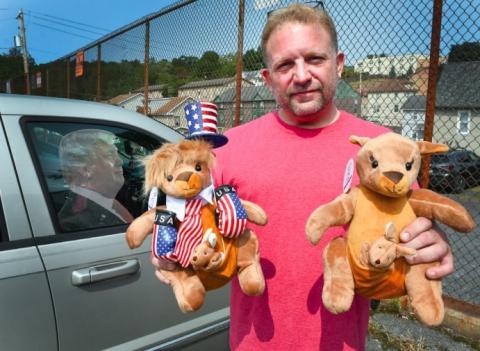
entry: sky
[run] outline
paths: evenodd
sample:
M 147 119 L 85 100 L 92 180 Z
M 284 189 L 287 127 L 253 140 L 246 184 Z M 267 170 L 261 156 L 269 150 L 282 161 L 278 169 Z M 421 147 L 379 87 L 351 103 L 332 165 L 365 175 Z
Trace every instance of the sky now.
M 100 0 L 93 1 L 89 0 L 76 1 L 68 0 L 0 0 L 0 53 L 7 53 L 14 43 L 14 35 L 19 34 L 19 23 L 16 18 L 21 8 L 24 12 L 27 45 L 27 49 L 37 64 L 49 62 L 66 55 L 125 25 L 176 2 L 176 0 L 116 0 L 112 1 Z

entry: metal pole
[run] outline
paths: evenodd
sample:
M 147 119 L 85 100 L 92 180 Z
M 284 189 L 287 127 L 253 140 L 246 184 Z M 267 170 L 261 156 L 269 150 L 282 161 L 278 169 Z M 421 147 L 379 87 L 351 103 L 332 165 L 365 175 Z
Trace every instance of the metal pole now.
M 235 107 L 235 115 L 234 126 L 240 125 L 240 113 L 241 97 L 242 83 L 243 61 L 243 50 L 244 28 L 244 0 L 239 0 L 239 10 L 238 25 L 237 52 L 236 75 L 236 84 Z
M 149 97 L 148 98 L 149 92 L 149 53 L 150 31 L 150 22 L 148 21 L 146 22 L 145 37 L 145 48 L 144 71 L 144 114 L 148 116 L 148 111 L 149 105 L 148 101 Z
M 426 103 L 426 112 L 424 126 L 424 141 L 432 141 L 434 122 L 436 93 L 439 61 L 440 42 L 441 30 L 442 10 L 443 0 L 434 0 L 432 24 L 432 31 L 428 79 L 428 83 Z M 429 184 L 429 173 L 430 157 L 429 156 L 422 158 L 422 164 L 420 182 L 423 188 L 427 188 Z
M 21 41 L 22 51 L 24 70 L 25 79 L 26 87 L 26 94 L 31 95 L 30 82 L 29 76 L 28 55 L 26 42 L 26 38 L 24 22 L 24 16 L 22 8 L 16 18 L 17 19 L 19 20 L 19 25 Z
M 68 56 L 66 59 L 66 98 L 70 98 L 70 59 Z
M 99 102 L 101 98 L 101 45 L 100 43 L 97 47 L 97 62 L 96 66 L 97 70 L 96 88 L 96 101 Z

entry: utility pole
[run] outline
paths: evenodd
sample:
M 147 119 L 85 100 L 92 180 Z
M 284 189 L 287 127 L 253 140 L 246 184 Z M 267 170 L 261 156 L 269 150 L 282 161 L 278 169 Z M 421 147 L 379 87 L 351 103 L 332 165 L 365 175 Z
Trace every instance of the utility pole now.
M 30 90 L 29 67 L 28 66 L 28 55 L 26 41 L 25 29 L 24 22 L 24 16 L 22 8 L 16 18 L 19 22 L 20 35 L 22 50 L 23 57 L 24 71 L 26 87 L 26 94 L 30 95 L 31 91 Z

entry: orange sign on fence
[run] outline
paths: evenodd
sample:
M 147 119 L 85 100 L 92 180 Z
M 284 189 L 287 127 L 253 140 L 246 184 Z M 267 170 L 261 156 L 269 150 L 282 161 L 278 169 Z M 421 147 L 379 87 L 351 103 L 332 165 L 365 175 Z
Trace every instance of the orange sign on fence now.
M 79 77 L 83 76 L 84 72 L 84 50 L 77 52 L 76 57 L 75 76 L 75 77 Z

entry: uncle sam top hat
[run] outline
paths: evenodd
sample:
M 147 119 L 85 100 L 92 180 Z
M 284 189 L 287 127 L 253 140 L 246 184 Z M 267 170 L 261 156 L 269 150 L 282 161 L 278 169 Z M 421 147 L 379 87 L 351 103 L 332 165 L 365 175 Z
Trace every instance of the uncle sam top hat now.
M 217 121 L 218 109 L 215 104 L 208 102 L 199 102 L 195 101 L 195 102 L 187 104 L 184 108 L 187 121 L 188 131 L 188 135 L 185 139 L 203 139 L 212 143 L 214 148 L 222 146 L 228 142 L 228 138 L 225 136 L 217 132 Z

